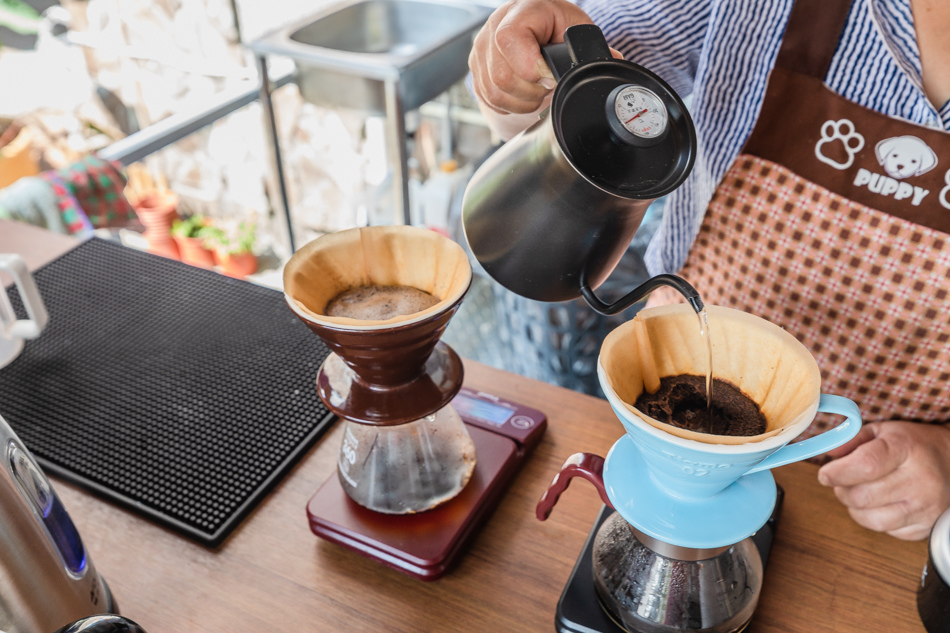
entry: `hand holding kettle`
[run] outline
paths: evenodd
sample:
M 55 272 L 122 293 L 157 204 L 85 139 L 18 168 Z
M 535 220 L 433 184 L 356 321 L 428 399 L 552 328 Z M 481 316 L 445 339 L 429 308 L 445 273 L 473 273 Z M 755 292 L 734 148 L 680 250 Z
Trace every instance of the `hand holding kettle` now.
M 540 46 L 563 42 L 563 33 L 568 27 L 579 24 L 592 24 L 591 18 L 575 5 L 563 0 L 524 0 L 504 4 L 493 13 L 475 38 L 469 60 L 474 92 L 490 125 L 505 141 L 535 121 L 538 113 L 547 106 L 556 83 L 553 74 L 540 54 Z M 611 50 L 614 58 L 622 58 L 621 53 Z

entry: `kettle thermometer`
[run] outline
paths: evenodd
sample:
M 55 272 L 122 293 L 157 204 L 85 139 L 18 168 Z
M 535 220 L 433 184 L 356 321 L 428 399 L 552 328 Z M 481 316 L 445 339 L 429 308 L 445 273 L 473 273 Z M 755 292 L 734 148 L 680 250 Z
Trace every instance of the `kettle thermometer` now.
M 606 101 L 606 114 L 611 130 L 624 142 L 641 147 L 649 147 L 662 141 L 669 128 L 669 117 L 668 110 L 659 96 L 649 89 L 638 85 L 628 84 L 615 87 Z

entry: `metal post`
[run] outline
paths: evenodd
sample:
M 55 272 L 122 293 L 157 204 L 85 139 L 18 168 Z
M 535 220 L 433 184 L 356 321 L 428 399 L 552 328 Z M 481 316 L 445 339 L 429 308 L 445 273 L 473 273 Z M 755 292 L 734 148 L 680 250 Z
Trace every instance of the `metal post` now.
M 453 159 L 454 155 L 454 151 L 453 96 L 450 89 L 443 94 L 445 101 L 445 109 L 444 118 L 442 122 L 442 143 L 441 160 L 444 162 Z
M 387 120 L 387 128 L 389 132 L 389 145 L 392 149 L 394 173 L 393 191 L 396 210 L 395 222 L 399 222 L 399 211 L 401 210 L 402 222 L 407 225 L 411 224 L 411 212 L 409 192 L 408 154 L 406 144 L 406 137 L 404 113 L 399 91 L 398 79 L 386 79 L 385 84 L 385 97 Z
M 258 65 L 261 80 L 260 93 L 268 124 L 268 134 L 271 146 L 273 163 L 278 187 L 284 212 L 291 254 L 296 252 L 293 226 L 280 150 L 276 121 L 272 98 L 272 89 L 266 60 L 264 55 L 257 55 Z

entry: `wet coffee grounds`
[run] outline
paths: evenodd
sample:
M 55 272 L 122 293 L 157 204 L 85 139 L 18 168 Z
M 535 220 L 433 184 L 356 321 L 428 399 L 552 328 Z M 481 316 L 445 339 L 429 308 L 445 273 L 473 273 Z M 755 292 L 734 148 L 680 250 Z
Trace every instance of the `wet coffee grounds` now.
M 339 317 L 346 317 L 363 320 L 384 320 L 399 316 L 414 314 L 440 302 L 438 298 L 424 291 L 408 286 L 383 286 L 371 285 L 349 289 L 333 298 L 327 305 L 325 312 L 328 316 Z
M 742 436 L 752 436 L 766 432 L 767 422 L 757 404 L 731 383 L 717 378 L 713 379 L 713 399 L 711 409 L 707 408 L 705 377 L 686 374 L 661 378 L 659 389 L 654 393 L 641 393 L 634 407 L 659 421 L 692 431 L 719 435 Z

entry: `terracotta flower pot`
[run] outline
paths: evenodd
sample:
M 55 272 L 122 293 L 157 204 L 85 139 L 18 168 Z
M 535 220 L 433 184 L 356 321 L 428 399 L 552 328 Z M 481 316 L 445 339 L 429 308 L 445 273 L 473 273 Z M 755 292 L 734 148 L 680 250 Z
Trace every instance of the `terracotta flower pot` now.
M 249 252 L 241 253 L 223 254 L 216 252 L 215 257 L 217 264 L 226 275 L 241 279 L 256 272 L 258 264 L 256 254 Z
M 180 259 L 180 250 L 171 233 L 171 227 L 175 220 L 179 219 L 177 208 L 178 198 L 173 192 L 157 192 L 146 196 L 134 202 L 133 206 L 139 219 L 145 227 L 144 235 L 148 243 L 148 250 L 153 253 L 175 259 Z
M 215 258 L 212 250 L 206 247 L 204 238 L 188 237 L 181 237 L 176 235 L 173 240 L 177 243 L 182 261 L 191 265 L 203 268 L 212 269 L 215 265 Z

